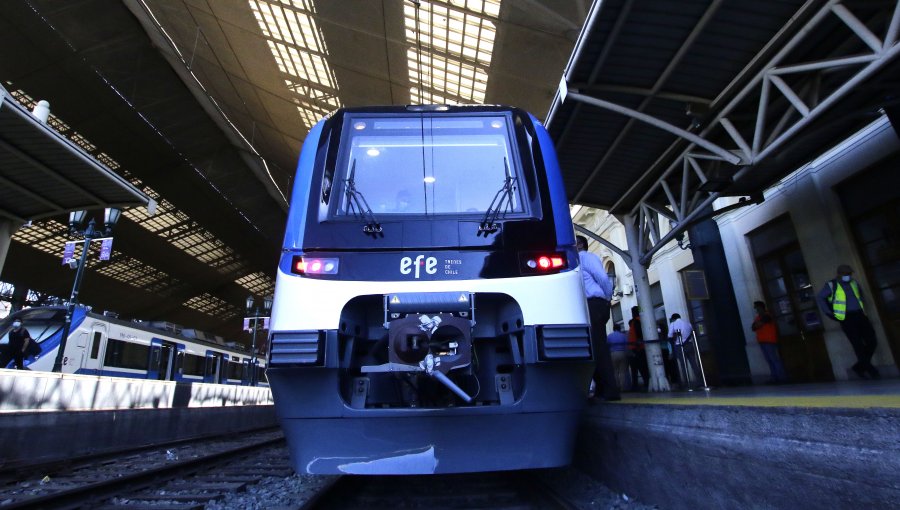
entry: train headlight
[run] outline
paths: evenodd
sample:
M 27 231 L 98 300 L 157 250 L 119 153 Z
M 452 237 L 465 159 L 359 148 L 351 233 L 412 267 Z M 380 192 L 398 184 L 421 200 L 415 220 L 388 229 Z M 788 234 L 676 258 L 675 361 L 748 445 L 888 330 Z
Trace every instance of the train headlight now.
M 337 274 L 339 267 L 339 259 L 335 258 L 324 258 L 312 257 L 294 256 L 292 260 L 291 271 L 295 274 L 303 275 L 312 274 Z

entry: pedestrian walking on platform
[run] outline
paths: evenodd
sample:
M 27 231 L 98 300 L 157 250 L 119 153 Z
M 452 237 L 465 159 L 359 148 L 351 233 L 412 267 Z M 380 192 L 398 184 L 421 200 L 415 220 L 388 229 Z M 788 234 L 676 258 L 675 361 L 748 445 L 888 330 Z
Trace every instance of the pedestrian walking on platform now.
M 16 369 L 21 370 L 25 370 L 24 363 L 25 354 L 28 349 L 30 343 L 35 341 L 31 337 L 27 329 L 22 326 L 22 320 L 15 319 L 9 332 L 8 336 L 9 340 L 8 349 L 8 355 L 12 357 Z
M 668 335 L 673 341 L 675 348 L 675 355 L 677 362 L 681 368 L 680 377 L 684 388 L 690 388 L 697 387 L 700 383 L 699 379 L 701 372 L 697 358 L 695 346 L 693 344 L 693 328 L 689 322 L 681 318 L 680 314 L 674 313 L 670 318 L 670 322 Z M 685 366 L 684 360 L 687 360 L 690 367 Z
M 875 332 L 869 319 L 865 312 L 864 301 L 857 281 L 852 278 L 852 268 L 848 265 L 842 264 L 837 267 L 837 278 L 829 281 L 825 284 L 817 296 L 817 300 L 820 308 L 829 319 L 838 321 L 842 329 L 852 346 L 858 361 L 850 368 L 861 378 L 880 378 L 880 373 L 871 362 L 877 343 Z
M 579 253 L 585 293 L 589 310 L 592 349 L 596 362 L 596 366 L 593 378 L 596 386 L 596 392 L 602 400 L 613 401 L 621 399 L 620 392 L 615 380 L 615 375 L 610 352 L 607 345 L 606 324 L 610 317 L 610 307 L 609 302 L 612 295 L 612 284 L 597 255 L 587 251 L 588 243 L 584 236 L 577 236 L 577 246 Z
M 783 383 L 788 381 L 788 379 L 779 353 L 777 331 L 774 320 L 769 312 L 767 311 L 765 303 L 761 301 L 755 301 L 754 304 L 756 315 L 752 324 L 752 330 L 755 332 L 758 343 L 769 366 L 771 374 L 771 379 L 768 383 Z

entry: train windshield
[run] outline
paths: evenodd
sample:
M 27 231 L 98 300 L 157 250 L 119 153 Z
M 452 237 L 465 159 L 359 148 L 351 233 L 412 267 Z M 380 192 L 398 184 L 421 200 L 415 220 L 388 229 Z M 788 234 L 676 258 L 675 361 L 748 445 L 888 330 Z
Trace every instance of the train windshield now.
M 335 178 L 340 198 L 330 211 L 336 217 L 357 216 L 369 212 L 379 218 L 392 215 L 450 215 L 483 214 L 495 211 L 505 214 L 524 212 L 519 175 L 521 171 L 510 142 L 510 117 L 503 115 L 434 116 L 424 115 L 373 117 L 362 114 L 346 116 L 343 146 L 348 148 L 339 160 Z
M 4 319 L 0 323 L 0 344 L 6 344 L 9 340 L 9 332 L 12 327 L 12 323 L 14 319 L 21 319 L 23 323 L 23 327 L 27 329 L 31 337 L 39 343 L 45 340 L 61 329 L 63 325 L 65 317 L 65 310 L 61 309 L 34 309 L 30 310 L 26 309 Z

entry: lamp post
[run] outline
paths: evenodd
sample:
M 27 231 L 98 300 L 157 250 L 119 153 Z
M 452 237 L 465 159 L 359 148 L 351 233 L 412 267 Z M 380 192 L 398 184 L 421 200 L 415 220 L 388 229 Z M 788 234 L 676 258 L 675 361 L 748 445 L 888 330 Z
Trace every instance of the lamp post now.
M 250 384 L 253 385 L 257 383 L 257 361 L 256 337 L 258 329 L 265 329 L 260 327 L 259 319 L 264 318 L 268 318 L 272 305 L 272 297 L 266 297 L 262 299 L 262 307 L 254 306 L 254 299 L 252 295 L 247 297 L 246 302 L 246 315 L 245 319 L 252 323 L 251 363 L 250 361 Z
M 80 258 L 78 259 L 76 275 L 67 308 L 59 347 L 52 371 L 61 373 L 63 364 L 66 342 L 71 328 L 71 324 L 77 302 L 81 284 L 84 274 L 85 264 L 91 241 L 103 237 L 109 237 L 121 214 L 121 210 L 114 208 L 106 208 L 104 216 L 104 229 L 97 229 L 93 217 L 86 227 L 81 227 L 88 212 L 83 210 L 70 212 L 69 217 L 69 236 L 82 236 L 84 240 L 84 246 Z

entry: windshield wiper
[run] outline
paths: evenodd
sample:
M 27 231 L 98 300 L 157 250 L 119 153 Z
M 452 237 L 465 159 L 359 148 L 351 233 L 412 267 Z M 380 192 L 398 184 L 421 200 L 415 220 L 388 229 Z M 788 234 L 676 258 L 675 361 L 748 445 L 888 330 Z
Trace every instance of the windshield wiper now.
M 503 186 L 498 190 L 491 202 L 482 219 L 478 228 L 478 234 L 484 233 L 486 236 L 499 230 L 500 226 L 496 221 L 502 212 L 503 216 L 512 209 L 513 203 L 513 195 L 516 189 L 517 178 L 512 176 L 510 170 L 507 159 L 504 156 L 504 163 L 506 174 Z M 506 204 L 504 209 L 504 203 Z
M 355 218 L 363 218 L 366 222 L 363 228 L 363 232 L 368 235 L 376 236 L 382 233 L 383 229 L 372 211 L 363 194 L 355 188 L 355 171 L 356 161 L 354 158 L 348 177 L 345 181 L 346 189 L 346 199 L 345 212 L 352 212 Z

